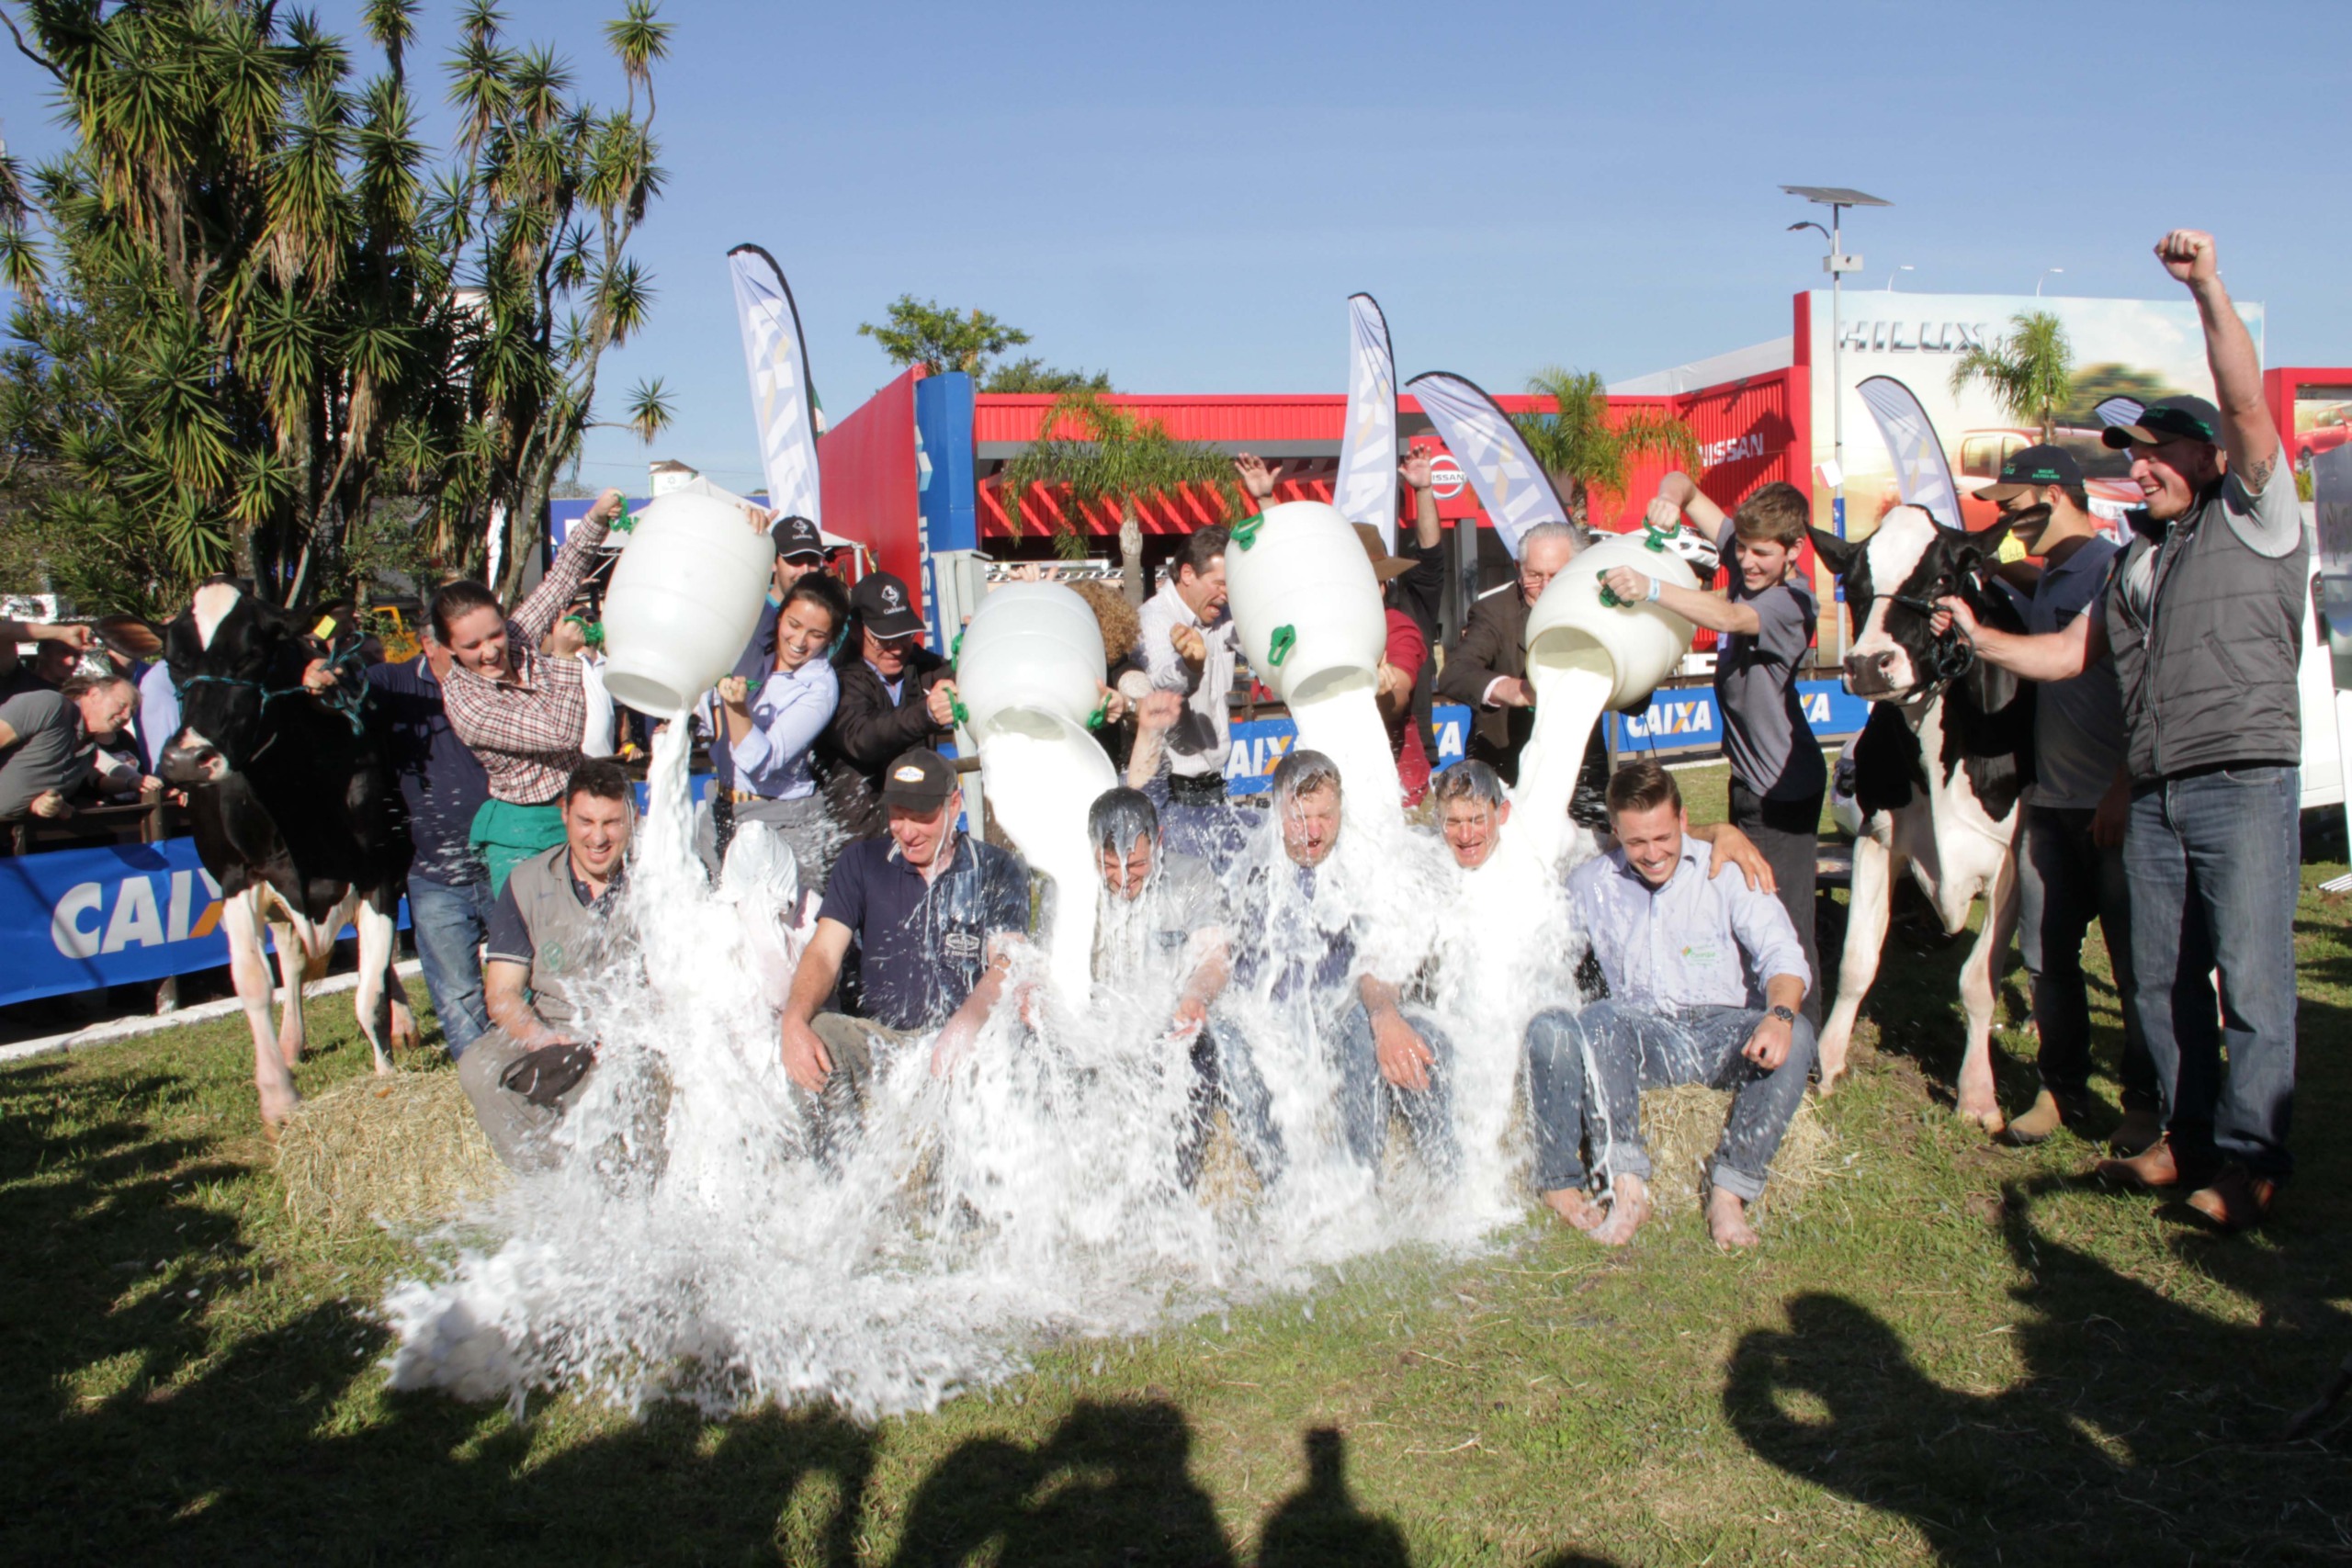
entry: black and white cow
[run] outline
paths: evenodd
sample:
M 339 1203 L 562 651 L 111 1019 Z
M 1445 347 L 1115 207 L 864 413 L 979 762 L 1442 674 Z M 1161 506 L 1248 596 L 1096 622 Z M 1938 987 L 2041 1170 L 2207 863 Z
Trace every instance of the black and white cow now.
M 1996 964 L 2015 927 L 2018 883 L 2013 850 L 2020 794 L 2031 776 L 2033 700 L 2031 685 L 1980 661 L 1959 636 L 1933 632 L 1934 601 L 1948 594 L 1963 598 L 1984 626 L 2022 631 L 2022 619 L 2004 592 L 1984 582 L 2007 526 L 1973 535 L 1937 525 L 1926 511 L 1907 504 L 1888 511 L 1875 533 L 1856 543 L 1814 530 L 1815 548 L 1839 576 L 1856 633 L 1844 670 L 1847 690 L 1873 701 L 1865 728 L 1851 748 L 1861 826 L 1855 847 L 1849 921 L 1836 1000 L 1819 1038 L 1819 1065 L 1825 1093 L 1843 1072 L 1856 1019 L 1878 969 L 1896 865 L 1906 864 L 1951 935 L 1963 930 L 1975 898 L 1985 897 L 1988 914 L 1961 973 L 1968 1039 L 1958 1083 L 1959 1111 L 1992 1132 L 2001 1128 L 1990 1051 Z
M 159 759 L 164 775 L 188 791 L 190 818 L 200 859 L 220 887 L 235 987 L 254 1032 L 256 1082 L 265 1123 L 277 1125 L 299 1100 L 289 1070 L 303 1050 L 302 987 L 324 973 L 336 935 L 348 921 L 358 933 L 357 1013 L 379 1073 L 390 1072 L 386 1036 L 413 1042 L 416 1027 L 391 966 L 397 907 L 404 887 L 410 852 L 401 797 L 380 731 L 359 706 L 330 707 L 304 689 L 303 677 L 315 651 L 291 616 L 222 583 L 199 588 L 190 608 L 164 628 L 164 654 L 180 697 L 182 727 Z M 263 944 L 265 926 L 275 941 L 287 993 L 274 1042 L 270 1027 L 271 982 Z

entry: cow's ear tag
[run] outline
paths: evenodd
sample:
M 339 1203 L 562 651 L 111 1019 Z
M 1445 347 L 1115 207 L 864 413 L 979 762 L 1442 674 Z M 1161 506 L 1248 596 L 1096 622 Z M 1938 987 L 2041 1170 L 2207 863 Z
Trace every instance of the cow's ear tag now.
M 313 627 L 311 634 L 314 638 L 323 641 L 331 639 L 334 630 L 334 621 L 332 615 L 322 617 Z
M 2025 559 L 2028 553 L 2024 546 L 2013 536 L 2004 538 L 1996 551 L 1996 558 L 2002 564 L 2011 564 Z

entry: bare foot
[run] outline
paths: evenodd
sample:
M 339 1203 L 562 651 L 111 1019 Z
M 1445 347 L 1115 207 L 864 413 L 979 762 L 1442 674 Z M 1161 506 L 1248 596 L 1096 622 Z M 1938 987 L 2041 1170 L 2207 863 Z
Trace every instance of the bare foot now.
M 1580 1232 L 1591 1232 L 1604 1222 L 1607 1212 L 1583 1190 L 1571 1188 L 1553 1190 L 1541 1194 L 1543 1201 L 1566 1224 Z
M 1707 1205 L 1707 1220 L 1712 1237 L 1720 1248 L 1753 1248 L 1760 1239 L 1746 1219 L 1746 1202 L 1736 1194 L 1718 1187 L 1711 1190 Z
M 1606 1246 L 1622 1247 L 1630 1244 L 1640 1228 L 1652 1214 L 1652 1207 L 1642 1179 L 1625 1174 L 1614 1179 L 1607 1219 L 1590 1233 L 1593 1239 Z

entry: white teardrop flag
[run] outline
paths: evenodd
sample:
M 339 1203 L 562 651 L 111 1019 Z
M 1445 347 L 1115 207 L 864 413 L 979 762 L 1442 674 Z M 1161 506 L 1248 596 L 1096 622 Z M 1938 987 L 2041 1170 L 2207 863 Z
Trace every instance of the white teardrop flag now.
M 1895 378 L 1882 376 L 1866 378 L 1855 389 L 1874 417 L 1894 463 L 1902 502 L 1924 508 L 1939 526 L 1957 528 L 1963 525 L 1959 498 L 1948 461 L 1928 415 L 1909 388 Z
M 1351 347 L 1347 420 L 1334 486 L 1333 505 L 1348 522 L 1372 525 L 1393 549 L 1396 529 L 1397 445 L 1396 398 L 1393 355 L 1385 318 L 1373 296 L 1360 293 L 1349 297 Z
M 821 525 L 819 472 L 805 340 L 789 288 L 775 260 L 758 245 L 741 244 L 728 253 L 771 508 L 780 516 L 803 516 Z
M 1433 372 L 1418 376 L 1407 384 L 1466 474 L 1501 542 L 1515 560 L 1520 555 L 1520 537 L 1529 529 L 1544 523 L 1567 523 L 1567 516 L 1547 476 L 1541 470 L 1509 417 L 1488 394 L 1466 378 L 1448 373 Z

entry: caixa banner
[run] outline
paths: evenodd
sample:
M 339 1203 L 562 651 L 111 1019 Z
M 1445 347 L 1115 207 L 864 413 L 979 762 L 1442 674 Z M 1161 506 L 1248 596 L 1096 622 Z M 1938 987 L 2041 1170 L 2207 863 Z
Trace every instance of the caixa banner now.
M 203 869 L 192 839 L 174 839 L 156 843 L 63 850 L 0 860 L 0 940 L 5 940 L 9 962 L 0 968 L 0 1005 L 217 967 L 229 963 L 228 942 L 220 929 L 221 904 L 219 886 Z M 398 919 L 407 926 L 404 901 Z
M 1611 716 L 1616 750 L 1621 754 L 1664 752 L 1720 747 L 1724 738 L 1719 705 L 1713 687 L 1668 688 L 1656 692 L 1643 714 Z M 1815 737 L 1825 741 L 1858 733 L 1867 721 L 1869 703 L 1846 692 L 1840 682 L 1799 682 L 1799 705 Z
M 1289 718 L 1283 716 L 1233 724 L 1226 772 L 1228 795 L 1238 796 L 1262 794 L 1271 787 L 1271 773 L 1295 741 L 1295 727 Z M 1431 713 L 1439 752 L 1432 772 L 1463 759 L 1471 718 L 1467 706 L 1440 704 Z

